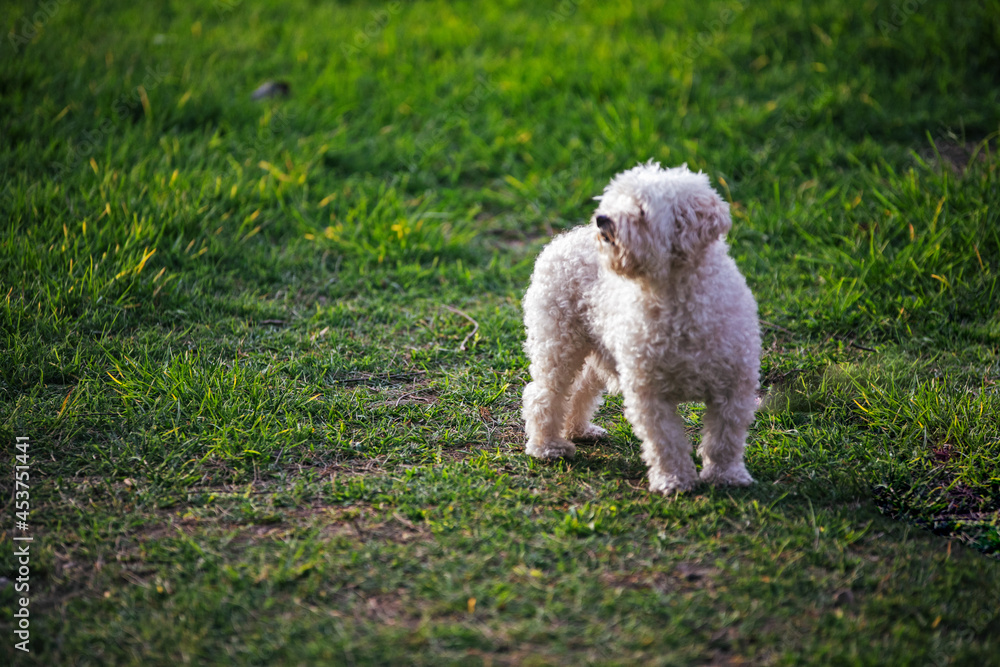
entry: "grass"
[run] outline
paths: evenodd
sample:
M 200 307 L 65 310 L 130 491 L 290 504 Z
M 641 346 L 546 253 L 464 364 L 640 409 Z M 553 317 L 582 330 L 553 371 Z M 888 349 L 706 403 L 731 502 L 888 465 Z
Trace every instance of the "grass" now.
M 0 11 L 7 33 L 0 62 L 0 217 L 0 433 L 5 545 L 13 547 L 15 438 L 29 436 L 31 654 L 14 650 L 17 560 L 5 547 L 0 584 L 4 654 L 27 664 L 992 664 L 1000 647 L 1000 366 L 1000 164 L 996 155 L 1000 5 L 895 4 L 677 3 L 354 3 L 326 5 L 219 0 L 212 4 L 9 3 Z M 733 206 L 732 252 L 757 296 L 763 321 L 765 402 L 748 443 L 751 489 L 702 489 L 672 500 L 648 495 L 635 439 L 614 397 L 599 415 L 612 437 L 566 462 L 542 464 L 524 456 L 518 401 L 527 377 L 519 302 L 537 253 L 551 235 L 588 217 L 594 197 L 613 174 L 649 157 L 706 171 Z M 266 79 L 288 81 L 290 96 L 251 101 L 250 92 Z M 681 412 L 694 433 L 702 408 L 686 404 Z

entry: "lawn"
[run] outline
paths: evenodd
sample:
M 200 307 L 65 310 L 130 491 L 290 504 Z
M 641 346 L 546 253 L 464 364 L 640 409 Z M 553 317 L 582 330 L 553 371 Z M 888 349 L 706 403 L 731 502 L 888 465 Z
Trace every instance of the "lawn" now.
M 0 655 L 19 664 L 945 665 L 1000 665 L 1000 122 L 1000 2 L 635 2 L 342 2 L 219 0 L 205 3 L 5 2 L 0 62 L 0 507 Z M 585 221 L 609 177 L 648 158 L 705 171 L 732 208 L 731 250 L 761 306 L 765 400 L 748 440 L 749 489 L 708 488 L 670 499 L 648 494 L 636 440 L 615 396 L 598 413 L 611 437 L 566 461 L 543 463 L 525 456 L 519 397 L 528 379 L 520 304 L 536 255 L 552 235 Z M 265 81 L 286 82 L 288 95 L 250 98 Z M 680 408 L 694 438 L 704 409 L 694 404 Z

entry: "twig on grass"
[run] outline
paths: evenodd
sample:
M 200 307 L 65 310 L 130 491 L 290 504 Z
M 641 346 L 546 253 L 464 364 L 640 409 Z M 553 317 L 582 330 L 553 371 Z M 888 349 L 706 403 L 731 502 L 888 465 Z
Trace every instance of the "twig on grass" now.
M 842 337 L 836 335 L 832 335 L 826 340 L 836 340 L 845 343 L 850 347 L 858 349 L 869 352 L 878 352 L 875 348 L 868 347 L 857 343 L 854 339 L 848 340 Z
M 460 315 L 473 324 L 474 326 L 473 330 L 465 337 L 459 347 L 460 351 L 466 351 L 466 344 L 470 338 L 474 336 L 478 331 L 479 327 L 479 323 L 464 312 L 447 304 L 443 304 L 443 307 L 455 313 Z
M 120 576 L 128 582 L 134 585 L 140 586 L 144 588 L 150 588 L 149 584 L 141 579 L 137 576 L 126 569 L 120 570 Z
M 790 335 L 794 335 L 793 332 L 788 329 L 764 320 L 759 320 L 759 324 L 763 327 L 773 329 Z
M 433 402 L 433 399 L 429 400 L 424 400 L 424 398 L 420 396 L 420 393 L 426 390 L 419 390 L 416 392 L 408 393 L 404 393 L 395 400 L 392 407 L 398 407 L 401 402 L 406 398 L 411 398 L 416 400 L 414 401 L 421 401 L 425 403 Z
M 346 386 L 361 385 L 371 386 L 383 384 L 390 382 L 407 382 L 425 374 L 425 371 L 407 371 L 396 373 L 388 372 L 384 375 L 379 374 L 357 373 L 348 376 L 340 377 L 335 375 L 329 380 L 330 384 L 338 384 Z

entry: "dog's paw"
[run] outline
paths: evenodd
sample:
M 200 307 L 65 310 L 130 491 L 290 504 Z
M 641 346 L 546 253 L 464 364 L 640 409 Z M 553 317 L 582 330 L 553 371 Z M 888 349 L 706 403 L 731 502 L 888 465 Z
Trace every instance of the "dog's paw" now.
M 588 423 L 580 430 L 574 429 L 569 432 L 568 438 L 576 442 L 589 443 L 598 441 L 603 439 L 608 435 L 606 430 L 592 423 Z
M 703 468 L 700 474 L 701 481 L 714 485 L 747 486 L 753 483 L 754 481 L 741 460 L 739 462 L 724 468 L 720 466 L 716 466 L 710 463 Z
M 658 475 L 651 478 L 649 488 L 651 492 L 668 496 L 689 491 L 695 487 L 698 481 L 697 477 L 687 479 L 683 479 L 675 475 Z
M 543 459 L 570 458 L 574 456 L 576 449 L 575 445 L 570 441 L 560 438 L 556 438 L 544 443 L 538 444 L 529 442 L 526 448 L 526 453 L 534 457 Z

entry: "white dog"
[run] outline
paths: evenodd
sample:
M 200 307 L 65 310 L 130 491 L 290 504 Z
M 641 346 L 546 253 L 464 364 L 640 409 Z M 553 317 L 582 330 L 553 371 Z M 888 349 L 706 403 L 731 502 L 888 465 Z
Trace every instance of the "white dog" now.
M 543 459 L 573 456 L 576 446 L 569 440 L 595 440 L 606 432 L 590 422 L 605 389 L 624 393 L 625 413 L 642 445 L 642 456 L 649 469 L 650 490 L 666 494 L 689 490 L 699 481 L 683 422 L 676 410 L 678 402 L 705 401 L 701 479 L 714 484 L 748 485 L 753 481 L 743 461 L 746 434 L 754 415 L 758 387 L 761 346 L 756 302 L 728 251 L 723 235 L 732 227 L 728 206 L 711 187 L 707 175 L 690 171 L 686 165 L 668 170 L 651 161 L 617 175 L 605 189 L 591 223 L 556 237 L 540 254 L 523 303 L 532 381 L 523 392 L 523 414 L 526 424 L 528 454 Z

